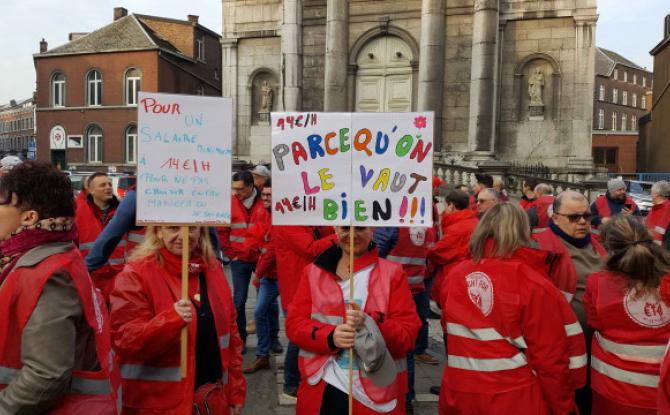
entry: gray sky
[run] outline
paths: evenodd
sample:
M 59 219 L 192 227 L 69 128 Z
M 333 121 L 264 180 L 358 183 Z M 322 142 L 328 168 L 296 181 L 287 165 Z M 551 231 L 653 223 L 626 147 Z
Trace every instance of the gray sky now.
M 199 15 L 201 24 L 216 32 L 221 32 L 221 0 L 115 0 L 0 0 L 0 71 L 0 104 L 6 103 L 11 99 L 21 99 L 30 97 L 35 86 L 35 76 L 32 54 L 38 52 L 40 38 L 46 38 L 50 48 L 66 43 L 69 32 L 89 32 L 110 23 L 112 19 L 114 6 L 123 6 L 131 12 L 183 19 L 189 14 Z M 661 40 L 664 16 L 670 12 L 670 3 L 666 0 L 638 0 L 634 2 L 623 0 L 598 0 L 600 18 L 597 33 L 597 45 L 613 50 L 642 66 L 653 69 L 652 60 L 648 52 Z

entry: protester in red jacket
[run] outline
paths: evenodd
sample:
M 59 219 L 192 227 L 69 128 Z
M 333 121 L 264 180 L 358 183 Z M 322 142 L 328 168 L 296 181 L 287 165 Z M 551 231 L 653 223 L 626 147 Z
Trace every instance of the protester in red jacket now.
M 235 172 L 232 177 L 231 223 L 229 227 L 219 228 L 218 233 L 221 246 L 225 255 L 231 260 L 230 265 L 233 284 L 233 296 L 237 314 L 237 324 L 241 339 L 245 344 L 247 336 L 246 305 L 251 278 L 259 253 L 258 248 L 245 245 L 247 230 L 267 216 L 268 212 L 264 206 L 260 196 L 260 191 L 254 187 L 254 180 L 252 175 L 249 171 Z
M 627 195 L 627 187 L 625 182 L 621 179 L 613 178 L 608 181 L 607 185 L 608 189 L 605 195 L 599 195 L 591 205 L 591 211 L 593 215 L 592 222 L 592 233 L 598 234 L 598 228 L 601 224 L 605 224 L 615 216 L 620 214 L 627 215 L 632 215 L 641 217 L 642 215 L 638 207 L 632 198 Z
M 337 234 L 339 243 L 319 256 L 313 264 L 306 268 L 298 290 L 290 306 L 286 324 L 288 337 L 301 348 L 300 364 L 301 378 L 296 411 L 298 415 L 310 415 L 319 413 L 323 415 L 347 413 L 349 348 L 354 348 L 353 411 L 360 415 L 385 413 L 405 414 L 404 395 L 407 391 L 406 355 L 413 347 L 420 324 L 415 309 L 405 274 L 400 265 L 378 258 L 372 242 L 372 228 L 356 227 L 352 236 L 349 227 L 337 227 Z M 349 255 L 354 255 L 354 302 L 349 302 Z M 349 251 L 349 237 L 354 237 L 354 252 Z
M 650 234 L 638 220 L 630 216 L 618 216 L 605 226 L 601 236 L 610 255 L 606 266 L 606 270 L 589 276 L 584 300 L 589 325 L 595 330 L 591 350 L 591 385 L 593 392 L 593 415 L 607 415 L 617 413 L 629 415 L 653 415 L 657 413 L 657 389 L 661 364 L 670 334 L 670 309 L 659 297 L 659 282 L 670 270 L 670 256 L 660 247 L 654 244 Z
M 123 414 L 128 415 L 176 415 L 191 414 L 198 388 L 210 389 L 215 384 L 221 385 L 207 397 L 209 405 L 218 402 L 218 407 L 210 408 L 213 412 L 239 415 L 245 399 L 246 385 L 242 372 L 242 342 L 238 334 L 230 291 L 221 266 L 215 258 L 206 227 L 189 227 L 189 301 L 181 299 L 181 284 L 182 240 L 180 227 L 175 226 L 147 227 L 144 242 L 136 248 L 126 268 L 117 277 L 114 290 L 111 295 L 111 320 L 113 345 L 120 359 L 123 384 Z M 188 327 L 187 371 L 184 378 L 180 372 L 180 334 L 183 327 Z
M 337 240 L 332 227 L 300 226 L 273 226 L 271 237 L 273 247 L 275 252 L 280 296 L 283 310 L 287 312 L 289 306 L 292 301 L 303 274 L 302 271 L 318 256 L 333 245 Z M 298 368 L 298 357 L 299 349 L 293 342 L 289 341 L 286 352 L 284 364 L 284 383 L 283 390 L 286 395 L 296 397 L 300 380 Z
M 119 202 L 113 192 L 111 179 L 104 173 L 93 173 L 86 181 L 88 191 L 83 200 L 77 199 L 77 209 L 75 218 L 78 231 L 78 245 L 82 255 L 85 258 L 99 235 L 115 214 Z M 96 287 L 100 289 L 107 301 L 113 286 L 113 279 L 122 270 L 125 263 L 124 252 L 125 240 L 121 240 L 109 257 L 107 264 L 91 272 L 91 277 Z
M 670 248 L 670 218 L 670 184 L 666 181 L 659 181 L 652 186 L 651 193 L 652 201 L 653 205 L 651 210 L 645 218 L 646 225 L 656 243 L 666 248 Z
M 527 212 L 534 204 L 537 199 L 537 195 L 536 195 L 534 190 L 538 183 L 537 179 L 529 178 L 525 179 L 522 185 L 522 196 L 519 202 L 520 206 Z
M 56 415 L 87 414 L 110 415 L 117 414 L 116 402 L 118 385 L 118 374 L 112 358 L 109 340 L 109 325 L 104 301 L 94 288 L 82 258 L 75 246 L 76 230 L 74 226 L 75 205 L 69 179 L 51 163 L 28 161 L 3 174 L 0 184 L 0 250 L 2 254 L 0 269 L 0 414 L 45 414 Z
M 549 185 L 545 183 L 541 183 L 536 186 L 534 191 L 536 198 L 527 211 L 532 232 L 535 233 L 539 233 L 548 228 L 548 224 L 551 217 L 553 206 L 552 208 L 555 199 L 553 195 L 553 188 Z
M 442 238 L 429 250 L 428 259 L 437 269 L 433 284 L 431 296 L 437 303 L 441 305 L 440 294 L 444 278 L 453 267 L 457 265 L 467 257 L 469 240 L 479 220 L 476 213 L 468 209 L 469 199 L 467 194 L 459 190 L 453 190 L 445 198 L 445 215 L 442 225 Z
M 556 311 L 564 299 L 547 278 L 525 263 L 523 248 L 531 244 L 527 215 L 518 205 L 500 204 L 491 208 L 480 221 L 470 241 L 471 259 L 464 261 L 450 272 L 443 285 L 442 324 L 447 337 L 448 360 L 444 370 L 439 407 L 440 414 L 569 414 L 575 409 L 569 370 L 569 347 L 562 316 Z

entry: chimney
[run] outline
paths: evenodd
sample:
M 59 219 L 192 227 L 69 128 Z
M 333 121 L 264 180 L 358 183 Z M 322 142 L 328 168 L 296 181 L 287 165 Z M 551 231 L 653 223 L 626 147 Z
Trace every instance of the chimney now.
M 39 44 L 40 52 L 40 53 L 44 53 L 47 51 L 48 47 L 48 43 L 43 37 Z
M 114 16 L 113 20 L 115 21 L 128 15 L 128 10 L 122 7 L 115 7 L 114 10 Z
M 665 16 L 664 35 L 664 39 L 670 37 L 670 14 L 669 14 Z
M 199 18 L 199 16 L 195 15 L 188 15 L 187 18 L 189 22 L 196 24 L 198 24 Z

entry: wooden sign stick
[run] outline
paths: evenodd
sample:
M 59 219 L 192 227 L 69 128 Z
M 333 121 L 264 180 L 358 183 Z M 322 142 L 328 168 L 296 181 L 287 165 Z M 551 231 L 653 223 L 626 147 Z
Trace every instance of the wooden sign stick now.
M 349 281 L 350 285 L 349 290 L 349 303 L 353 303 L 354 299 L 354 245 L 355 229 L 353 225 L 350 225 L 349 234 L 349 270 L 350 276 Z M 349 349 L 349 367 L 348 371 L 349 377 L 348 393 L 349 397 L 349 415 L 353 415 L 353 368 L 354 350 L 353 347 Z
M 182 267 L 181 271 L 182 281 L 182 285 L 181 298 L 190 303 L 188 292 L 188 277 L 189 271 L 188 267 L 189 261 L 189 226 L 181 226 L 182 246 Z M 181 375 L 184 379 L 187 375 L 188 340 L 188 330 L 189 324 L 183 327 L 181 334 Z

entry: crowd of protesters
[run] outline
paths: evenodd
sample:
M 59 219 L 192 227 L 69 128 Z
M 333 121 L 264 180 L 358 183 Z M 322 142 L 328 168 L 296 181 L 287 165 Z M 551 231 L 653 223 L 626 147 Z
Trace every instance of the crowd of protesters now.
M 75 200 L 67 177 L 48 163 L 7 161 L 0 175 L 0 414 L 242 414 L 246 396 L 246 375 L 271 368 L 271 354 L 284 353 L 284 394 L 297 398 L 297 414 L 346 414 L 350 363 L 354 414 L 404 414 L 413 412 L 415 364 L 439 365 L 439 361 L 428 352 L 430 300 L 439 305 L 447 358 L 439 391 L 439 414 L 670 414 L 670 358 L 664 359 L 670 334 L 670 264 L 668 228 L 670 221 L 670 183 L 662 181 L 652 185 L 652 210 L 644 218 L 620 179 L 609 180 L 607 192 L 592 203 L 581 193 L 569 190 L 556 195 L 548 184 L 528 179 L 518 202 L 505 192 L 503 182 L 482 173 L 472 189 L 434 180 L 433 228 L 281 226 L 272 224 L 272 183 L 269 168 L 261 166 L 232 174 L 231 225 L 224 228 L 188 227 L 188 301 L 181 295 L 182 228 L 174 226 L 135 226 L 136 190 L 118 200 L 105 173 L 92 174 Z M 253 321 L 247 321 L 246 304 L 250 288 L 258 292 Z M 285 314 L 288 345 L 278 339 L 280 313 Z M 185 372 L 180 362 L 181 332 L 187 330 Z M 247 347 L 255 347 L 256 356 L 243 368 Z M 249 333 L 257 333 L 257 345 L 246 344 Z M 226 264 L 230 266 L 232 290 L 223 271 Z

